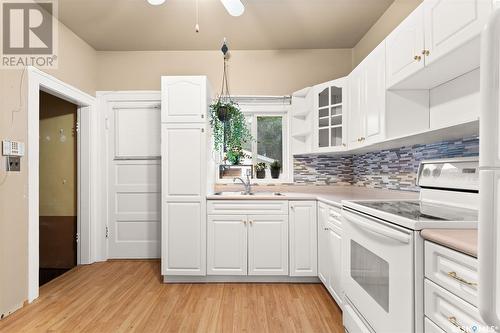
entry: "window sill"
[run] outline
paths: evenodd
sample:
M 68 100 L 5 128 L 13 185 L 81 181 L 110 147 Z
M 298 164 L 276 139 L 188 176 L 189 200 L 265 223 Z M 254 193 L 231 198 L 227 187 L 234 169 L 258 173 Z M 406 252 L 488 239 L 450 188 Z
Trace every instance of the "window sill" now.
M 271 178 L 267 179 L 259 179 L 253 178 L 255 179 L 251 179 L 251 184 L 254 185 L 289 185 L 294 183 L 289 179 L 285 178 L 273 179 Z M 217 179 L 216 184 L 217 185 L 227 185 L 240 184 L 238 183 L 233 183 L 233 179 Z

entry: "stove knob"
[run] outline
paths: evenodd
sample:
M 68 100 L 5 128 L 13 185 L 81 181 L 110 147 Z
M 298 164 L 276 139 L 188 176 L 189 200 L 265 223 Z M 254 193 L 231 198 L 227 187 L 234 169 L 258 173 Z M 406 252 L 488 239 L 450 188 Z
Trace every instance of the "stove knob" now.
M 436 178 L 440 176 L 441 174 L 441 169 L 439 168 L 435 168 L 437 169 L 434 169 L 432 173 L 433 177 L 437 177 Z
M 430 169 L 428 168 L 424 168 L 423 172 L 423 176 L 425 177 L 429 177 L 431 173 Z

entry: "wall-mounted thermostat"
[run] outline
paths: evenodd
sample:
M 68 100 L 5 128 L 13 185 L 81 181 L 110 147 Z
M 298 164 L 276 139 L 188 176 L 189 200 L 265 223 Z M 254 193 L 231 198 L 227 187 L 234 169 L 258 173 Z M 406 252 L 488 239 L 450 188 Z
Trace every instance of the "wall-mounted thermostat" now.
M 24 156 L 25 152 L 25 146 L 23 142 L 5 140 L 2 143 L 2 154 L 5 156 Z

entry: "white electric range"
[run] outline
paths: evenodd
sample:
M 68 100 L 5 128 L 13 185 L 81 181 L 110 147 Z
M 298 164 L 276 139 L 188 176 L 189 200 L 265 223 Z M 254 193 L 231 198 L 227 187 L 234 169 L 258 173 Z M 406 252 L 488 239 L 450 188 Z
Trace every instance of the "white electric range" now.
M 343 201 L 343 271 L 342 275 L 345 301 L 343 316 L 344 325 L 347 332 L 373 332 L 377 333 L 396 332 L 420 332 L 420 321 L 424 317 L 419 315 L 422 300 L 418 285 L 414 284 L 420 273 L 423 253 L 423 242 L 419 234 L 419 230 L 432 228 L 477 229 L 479 194 L 479 173 L 478 158 L 467 158 L 425 161 L 421 162 L 418 172 L 417 185 L 421 188 L 419 200 L 412 201 L 402 200 L 374 201 Z

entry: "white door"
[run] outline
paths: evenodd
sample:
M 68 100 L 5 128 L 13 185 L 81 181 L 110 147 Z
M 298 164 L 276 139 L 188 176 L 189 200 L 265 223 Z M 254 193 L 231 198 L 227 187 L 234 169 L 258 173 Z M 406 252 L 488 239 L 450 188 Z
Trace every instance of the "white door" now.
M 425 48 L 429 53 L 425 60 L 426 64 L 429 64 L 474 38 L 480 34 L 486 23 L 492 10 L 492 4 L 491 0 L 425 0 L 424 5 Z M 460 62 L 460 59 L 455 60 Z
M 330 292 L 339 306 L 342 306 L 342 284 L 341 280 L 342 266 L 342 230 L 336 226 L 330 223 L 328 227 L 328 248 L 330 263 L 330 267 L 328 285 L 327 287 Z
M 362 144 L 369 144 L 384 140 L 385 116 L 385 98 L 386 94 L 385 83 L 385 69 L 386 65 L 385 58 L 385 42 L 383 42 L 372 51 L 363 64 L 363 69 L 365 73 L 363 85 L 364 87 L 364 97 L 362 106 L 365 124 L 364 129 L 364 135 L 362 135 Z
M 191 202 L 168 201 L 163 205 L 162 220 L 162 275 L 206 275 L 206 214 L 205 203 L 197 201 Z
M 328 207 L 321 203 L 318 206 L 318 276 L 325 286 L 328 287 L 328 279 L 330 270 L 329 266 L 330 260 L 329 262 L 328 239 L 327 229 L 328 219 Z
M 317 210 L 315 201 L 300 201 L 294 202 L 289 202 L 290 211 L 289 209 L 290 261 L 290 276 L 317 276 Z
M 363 86 L 363 73 L 362 68 L 358 66 L 348 77 L 348 110 L 349 108 L 347 125 L 348 127 L 347 136 L 349 149 L 355 148 L 361 145 L 360 139 L 364 130 L 364 116 L 362 112 Z
M 424 67 L 424 57 L 422 53 L 424 49 L 424 28 L 423 5 L 421 5 L 404 20 L 386 39 L 387 67 L 387 87 L 389 88 L 410 76 Z
M 161 193 L 160 184 L 160 112 L 159 101 L 149 102 L 122 101 L 109 103 L 107 113 L 109 127 L 108 138 L 109 145 L 108 176 L 109 195 L 108 202 L 108 258 L 158 258 L 160 254 L 160 197 Z
M 288 275 L 288 215 L 248 215 L 248 275 Z
M 247 275 L 247 219 L 246 215 L 209 215 L 207 222 L 207 275 Z
M 176 122 L 187 123 L 206 123 L 207 106 L 208 95 L 207 76 L 170 76 L 161 78 L 162 86 L 162 117 L 161 121 L 171 123 Z

